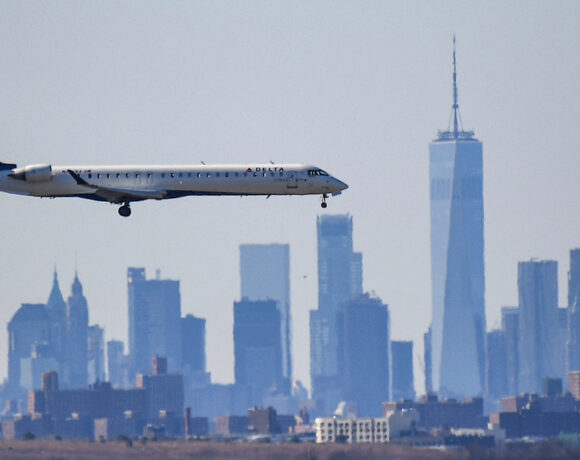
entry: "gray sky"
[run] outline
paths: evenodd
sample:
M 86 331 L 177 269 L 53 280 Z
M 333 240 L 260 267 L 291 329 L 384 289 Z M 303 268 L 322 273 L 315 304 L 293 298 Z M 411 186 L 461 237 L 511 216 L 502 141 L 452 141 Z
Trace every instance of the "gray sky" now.
M 488 329 L 499 324 L 500 306 L 517 304 L 517 262 L 532 257 L 557 259 L 560 264 L 560 305 L 565 306 L 569 248 L 580 246 L 580 2 L 574 1 L 231 1 L 35 2 L 6 0 L 0 3 L 0 161 L 28 164 L 151 164 L 247 162 L 306 162 L 324 168 L 351 186 L 342 196 L 330 200 L 326 213 L 351 213 L 354 217 L 354 247 L 363 253 L 365 290 L 376 292 L 391 309 L 393 339 L 415 339 L 415 356 L 422 355 L 422 336 L 431 319 L 429 229 L 428 144 L 448 122 L 451 106 L 451 58 L 453 33 L 457 35 L 459 99 L 465 129 L 474 129 L 484 146 L 484 184 Z M 76 199 L 45 200 L 1 194 L 0 199 L 2 254 L 0 269 L 0 324 L 5 325 L 22 302 L 46 302 L 50 290 L 53 267 L 57 266 L 64 296 L 69 296 L 76 263 L 90 308 L 90 321 L 105 326 L 106 339 L 127 339 L 126 267 L 145 266 L 151 278 L 159 267 L 164 277 L 181 280 L 182 310 L 206 318 L 208 363 L 214 382 L 233 382 L 232 302 L 239 297 L 239 243 L 290 243 L 295 377 L 309 383 L 308 311 L 317 303 L 316 216 L 321 213 L 318 197 L 240 198 L 195 198 L 135 204 L 130 220 L 118 217 L 115 206 Z M 5 326 L 0 327 L 0 376 L 6 376 L 7 333 Z M 415 377 L 421 391 L 423 377 L 417 362 Z

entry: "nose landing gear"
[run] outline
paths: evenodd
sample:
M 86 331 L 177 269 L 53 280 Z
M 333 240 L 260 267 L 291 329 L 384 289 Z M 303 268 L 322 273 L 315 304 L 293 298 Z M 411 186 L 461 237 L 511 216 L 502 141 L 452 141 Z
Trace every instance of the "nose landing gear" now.
M 322 201 L 321 206 L 324 210 L 327 206 L 326 200 L 327 198 L 327 194 L 323 194 L 322 197 Z
M 119 215 L 123 217 L 129 217 L 131 214 L 131 210 L 128 202 L 127 202 L 120 207 L 118 211 Z

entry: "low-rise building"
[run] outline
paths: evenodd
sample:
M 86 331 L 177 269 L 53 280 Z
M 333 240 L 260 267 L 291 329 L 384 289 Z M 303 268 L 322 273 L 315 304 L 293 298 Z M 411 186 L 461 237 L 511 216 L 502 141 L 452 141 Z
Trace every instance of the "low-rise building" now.
M 248 433 L 249 420 L 248 416 L 230 415 L 224 415 L 220 416 L 215 416 L 215 434 L 228 437 L 236 435 L 244 435 Z
M 463 401 L 459 401 L 455 399 L 450 399 L 439 400 L 436 394 L 429 394 L 424 396 L 418 401 L 408 400 L 404 400 L 397 402 L 387 402 L 383 403 L 383 416 L 390 412 L 413 409 L 419 413 L 419 419 L 418 426 L 428 430 L 434 428 L 485 428 L 489 419 L 483 415 L 483 398 L 467 398 Z
M 343 419 L 335 417 L 329 418 L 317 418 L 315 422 L 316 434 L 316 443 L 334 443 L 339 442 L 352 444 L 355 443 L 385 443 L 413 431 L 419 419 L 419 414 L 414 410 L 406 410 L 404 411 L 392 412 L 388 413 L 386 417 L 378 418 Z

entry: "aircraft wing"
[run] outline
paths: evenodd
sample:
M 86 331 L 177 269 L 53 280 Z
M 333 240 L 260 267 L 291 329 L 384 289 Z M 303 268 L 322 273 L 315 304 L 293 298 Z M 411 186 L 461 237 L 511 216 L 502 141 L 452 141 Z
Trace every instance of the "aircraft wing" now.
M 128 201 L 135 201 L 149 199 L 161 199 L 165 198 L 167 193 L 165 190 L 146 188 L 130 189 L 108 187 L 92 184 L 86 181 L 72 170 L 68 170 L 69 174 L 73 177 L 77 184 L 90 188 L 94 190 L 94 194 L 112 203 L 122 203 Z

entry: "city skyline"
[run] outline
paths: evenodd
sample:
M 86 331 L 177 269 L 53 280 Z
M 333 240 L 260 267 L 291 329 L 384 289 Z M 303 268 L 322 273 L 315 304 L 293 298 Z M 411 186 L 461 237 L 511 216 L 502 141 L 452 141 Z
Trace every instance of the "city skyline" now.
M 323 165 L 350 184 L 349 190 L 329 202 L 328 214 L 352 214 L 356 220 L 355 248 L 364 255 L 365 290 L 371 289 L 390 306 L 394 338 L 420 340 L 430 321 L 429 215 L 427 143 L 448 111 L 451 38 L 455 32 L 461 65 L 461 97 L 465 128 L 477 127 L 478 138 L 485 140 L 486 273 L 488 329 L 500 325 L 500 307 L 517 304 L 517 262 L 534 257 L 559 261 L 560 307 L 565 303 L 568 248 L 578 247 L 580 196 L 577 181 L 580 113 L 573 97 L 579 90 L 580 55 L 579 4 L 572 2 L 483 3 L 434 5 L 390 2 L 366 4 L 325 2 L 303 4 L 182 4 L 174 9 L 153 0 L 146 9 L 111 3 L 64 5 L 3 2 L 0 50 L 4 56 L 1 74 L 2 162 L 31 163 L 207 163 L 259 161 L 302 161 Z M 0 320 L 4 325 L 21 302 L 45 302 L 54 265 L 68 285 L 77 267 L 91 308 L 91 321 L 106 327 L 107 338 L 127 339 L 125 269 L 130 266 L 161 268 L 165 277 L 182 280 L 183 312 L 206 318 L 209 370 L 216 381 L 233 381 L 231 301 L 239 292 L 238 265 L 222 263 L 237 258 L 239 244 L 281 242 L 291 245 L 291 293 L 294 324 L 307 324 L 308 312 L 317 305 L 315 220 L 320 211 L 318 198 L 190 199 L 163 204 L 145 202 L 132 222 L 116 222 L 109 207 L 78 200 L 45 200 L 2 196 L 4 259 L 0 280 L 3 297 Z M 308 356 L 308 330 L 294 328 L 293 356 Z M 293 377 L 309 382 L 308 361 L 294 362 Z M 7 334 L 0 330 L 0 375 L 5 377 Z M 415 367 L 416 381 L 423 382 L 421 368 Z

